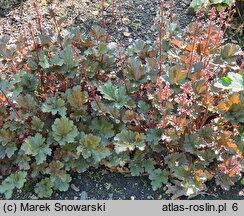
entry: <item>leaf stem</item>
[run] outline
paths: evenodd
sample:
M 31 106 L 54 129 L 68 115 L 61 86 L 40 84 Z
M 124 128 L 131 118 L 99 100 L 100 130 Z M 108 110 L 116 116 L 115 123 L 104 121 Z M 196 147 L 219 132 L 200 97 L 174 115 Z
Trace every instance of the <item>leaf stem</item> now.
M 14 104 L 13 104 L 3 90 L 0 88 L 0 91 L 5 98 L 10 107 L 12 107 L 13 110 L 18 118 L 21 119 L 20 115 L 19 114 L 15 108 Z
M 161 14 L 159 28 L 159 65 L 160 75 L 162 75 L 162 70 L 163 72 L 162 65 L 162 48 L 163 32 L 163 26 L 164 10 L 164 0 L 161 0 L 160 8 L 161 10 L 160 9 Z
M 197 24 L 195 29 L 193 42 L 192 47 L 190 58 L 189 65 L 187 72 L 187 75 L 186 77 L 188 80 L 189 76 L 190 70 L 192 66 L 193 62 L 194 52 L 197 39 L 197 33 L 199 29 L 199 24 L 197 20 Z

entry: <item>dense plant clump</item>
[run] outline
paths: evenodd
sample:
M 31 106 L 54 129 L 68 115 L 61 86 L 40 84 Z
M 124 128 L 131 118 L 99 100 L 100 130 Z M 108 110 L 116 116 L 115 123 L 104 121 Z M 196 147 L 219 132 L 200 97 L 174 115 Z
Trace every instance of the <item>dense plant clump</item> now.
M 216 9 L 220 11 L 220 10 L 228 8 L 229 5 L 235 3 L 235 0 L 215 0 L 211 1 L 207 0 L 192 0 L 191 5 L 192 8 L 194 8 L 194 10 L 198 10 L 199 8 L 203 6 L 205 8 L 209 10 L 212 7 L 216 7 Z
M 8 45 L 9 37 L 2 36 L 0 42 L 1 73 L 0 88 L 0 174 L 5 176 L 0 185 L 0 193 L 5 194 L 6 198 L 11 198 L 14 189 L 26 189 L 29 181 L 35 183 L 35 192 L 39 198 L 50 197 L 54 190 L 67 191 L 74 172 L 82 173 L 90 167 L 105 166 L 109 169 L 130 172 L 133 177 L 147 173 L 155 191 L 165 185 L 170 193 L 177 197 L 181 195 L 194 195 L 207 189 L 205 183 L 213 178 L 223 189 L 227 189 L 241 178 L 241 173 L 244 149 L 244 84 L 243 65 L 236 65 L 237 55 L 243 54 L 237 45 L 223 44 L 223 29 L 229 14 L 223 10 L 218 18 L 212 8 L 208 20 L 204 20 L 201 13 L 197 13 L 197 19 L 183 31 L 175 23 L 163 20 L 161 26 L 164 30 L 160 41 L 150 45 L 141 40 L 137 40 L 130 46 L 125 48 L 118 43 L 110 42 L 108 34 L 101 27 L 93 27 L 90 36 L 81 35 L 77 29 L 60 29 L 61 20 L 55 19 L 55 31 L 39 28 L 40 32 L 36 37 L 30 30 L 30 37 L 22 36 L 13 43 Z
M 232 13 L 232 17 L 233 19 L 230 18 L 227 26 L 229 25 L 230 27 L 227 32 L 229 39 L 231 39 L 232 43 L 235 43 L 240 45 L 243 51 L 244 44 L 243 43 L 244 23 L 244 1 L 242 0 L 215 0 L 211 1 L 207 0 L 192 0 L 190 7 L 188 12 L 191 13 L 198 10 L 201 8 L 206 11 L 208 11 L 213 7 L 215 7 L 217 11 L 221 12 L 222 10 L 233 6 L 235 9 L 231 11 L 230 9 L 230 13 Z

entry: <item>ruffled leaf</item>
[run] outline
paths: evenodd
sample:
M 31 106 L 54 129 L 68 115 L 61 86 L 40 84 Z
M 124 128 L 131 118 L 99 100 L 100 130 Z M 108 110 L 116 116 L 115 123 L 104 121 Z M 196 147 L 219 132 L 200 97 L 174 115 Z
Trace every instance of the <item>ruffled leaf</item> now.
M 56 119 L 53 125 L 52 124 L 52 129 L 53 133 L 52 133 L 54 138 L 60 145 L 64 145 L 66 143 L 71 143 L 75 141 L 73 140 L 77 137 L 78 133 L 77 127 L 74 125 L 73 121 L 69 120 L 67 117 L 63 117 L 59 119 Z
M 45 142 L 45 138 L 43 138 L 41 134 L 37 133 L 34 137 L 29 136 L 22 145 L 21 148 L 24 152 L 28 155 L 34 156 L 38 165 L 42 163 L 46 160 L 46 157 L 51 155 L 52 151 Z
M 169 176 L 169 172 L 165 170 L 157 169 L 155 169 L 149 176 L 149 178 L 152 182 L 151 183 L 153 190 L 155 191 L 160 188 L 161 188 L 163 184 L 167 184 Z
M 86 159 L 90 157 L 94 157 L 92 158 L 96 161 L 94 162 L 99 162 L 106 157 L 110 155 L 110 153 L 109 149 L 104 146 L 99 142 L 101 142 L 101 138 L 97 136 L 91 135 L 93 134 L 87 134 L 89 135 L 84 135 L 84 137 L 82 137 L 80 141 L 80 145 L 77 148 L 77 152 L 82 154 L 82 156 Z
M 118 155 L 120 153 L 128 150 L 133 151 L 136 147 L 141 150 L 144 150 L 145 148 L 145 135 L 141 133 L 129 131 L 130 130 L 123 129 L 119 134 L 118 133 L 114 139 L 115 143 L 115 151 Z
M 113 124 L 108 121 L 105 117 L 101 117 L 101 118 L 93 120 L 91 124 L 91 129 L 95 132 L 99 133 L 106 138 L 110 138 L 114 135 Z
M 47 198 L 51 196 L 53 192 L 52 187 L 53 187 L 53 183 L 49 178 L 45 178 L 40 181 L 40 182 L 36 184 L 35 188 L 35 192 L 38 196 L 40 198 Z
M 10 199 L 12 196 L 13 191 L 15 188 L 20 189 L 23 187 L 26 181 L 27 172 L 19 171 L 19 172 L 12 174 L 5 179 L 0 186 L 0 193 L 3 193 L 5 195 L 6 199 Z
M 49 97 L 51 98 L 48 98 L 45 102 L 42 107 L 42 111 L 45 112 L 49 112 L 53 114 L 51 115 L 56 115 L 58 113 L 62 116 L 63 116 L 67 113 L 66 112 L 67 109 L 66 109 L 64 100 L 63 100 L 59 98 L 53 97 Z
M 99 90 L 102 94 L 104 99 L 108 100 L 111 103 L 118 109 L 125 105 L 126 101 L 126 90 L 124 86 L 120 85 L 119 84 L 116 88 L 110 81 L 99 88 Z

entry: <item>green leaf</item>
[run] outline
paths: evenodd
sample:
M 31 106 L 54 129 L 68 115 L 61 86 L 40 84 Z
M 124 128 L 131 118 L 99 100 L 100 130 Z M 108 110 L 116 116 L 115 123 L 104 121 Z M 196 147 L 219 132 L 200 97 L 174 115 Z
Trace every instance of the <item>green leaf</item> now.
M 228 77 L 223 77 L 221 81 L 216 82 L 214 85 L 215 87 L 225 89 L 230 90 L 234 92 L 239 92 L 244 90 L 244 76 L 237 73 L 231 72 L 229 72 L 227 76 Z
M 118 155 L 120 153 L 128 150 L 133 151 L 136 147 L 142 151 L 145 149 L 145 135 L 141 133 L 129 131 L 130 130 L 123 129 L 119 134 L 118 133 L 114 139 L 115 143 L 115 151 Z
M 102 162 L 100 161 L 111 154 L 110 153 L 109 149 L 104 146 L 101 143 L 100 145 L 101 138 L 97 136 L 91 135 L 93 134 L 83 135 L 80 141 L 80 145 L 77 148 L 77 152 L 82 154 L 82 156 L 86 159 L 92 156 L 96 163 L 98 162 Z
M 34 92 L 36 89 L 38 85 L 37 78 L 33 74 L 29 73 L 26 72 L 21 78 L 20 83 L 19 81 L 20 88 L 21 86 L 23 90 L 23 93 L 27 93 Z
M 207 89 L 206 82 L 205 80 L 197 80 L 197 81 L 193 83 L 192 87 L 195 93 L 199 94 L 203 94 L 205 93 Z
M 19 107 L 26 112 L 35 113 L 37 106 L 36 102 L 33 97 L 29 94 L 25 94 L 27 95 L 19 95 L 16 100 L 16 103 L 17 101 Z
M 0 144 L 2 144 L 4 146 L 8 144 L 8 143 L 15 142 L 16 140 L 16 134 L 15 132 L 10 130 L 11 129 L 0 129 Z
M 241 52 L 241 48 L 237 45 L 231 44 L 228 44 L 224 45 L 224 46 L 221 51 L 221 55 L 222 59 L 226 61 L 228 63 L 236 62 L 237 58 L 237 55 Z
M 45 138 L 43 138 L 41 134 L 37 133 L 34 137 L 29 136 L 29 138 L 28 136 L 23 144 L 22 143 L 21 149 L 28 155 L 34 156 L 36 160 L 37 165 L 41 164 L 42 163 L 47 160 L 46 159 L 47 155 L 51 156 L 52 151 L 48 146 L 48 145 L 43 142 L 45 142 Z
M 87 92 L 85 92 L 81 90 L 81 86 L 76 86 L 71 90 L 71 94 L 68 97 L 68 101 L 72 107 L 73 108 L 78 110 L 84 108 L 82 109 L 86 108 L 85 104 L 86 104 L 88 100 L 88 96 Z
M 16 142 L 16 133 L 13 131 L 9 129 L 0 129 L 0 159 L 3 159 L 6 155 L 9 158 L 11 158 L 14 154 L 17 149 Z
M 74 159 L 68 160 L 65 164 L 65 170 L 70 171 L 68 170 L 73 170 L 79 173 L 84 173 L 82 172 L 88 171 L 86 170 L 94 164 L 91 164 L 89 160 L 84 159 L 83 157 L 79 157 L 78 159 Z
M 30 156 L 26 155 L 23 151 L 19 151 L 18 153 L 18 157 L 17 157 L 15 162 L 18 166 L 20 170 L 29 170 L 30 168 L 30 162 L 31 160 Z
M 50 65 L 48 61 L 48 57 L 47 54 L 46 56 L 44 52 L 40 50 L 38 53 L 39 61 L 39 65 L 44 69 L 46 69 L 50 67 Z
M 214 151 L 209 149 L 202 151 L 198 151 L 197 156 L 198 154 L 199 159 L 202 161 L 204 161 L 207 166 L 216 159 L 217 156 L 216 155 Z
M 232 80 L 231 79 L 230 77 L 224 77 L 220 80 L 222 80 L 222 84 L 225 86 L 229 86 L 230 85 Z
M 53 65 L 62 66 L 64 63 L 64 59 L 61 59 L 58 55 L 54 55 L 51 59 L 50 57 L 50 64 Z
M 190 7 L 191 5 L 192 9 L 193 7 L 196 12 L 202 4 L 203 4 L 205 8 L 209 6 L 210 5 L 210 1 L 208 0 L 192 0 Z
M 244 184 L 244 178 L 242 178 L 240 182 L 243 186 Z
M 222 10 L 225 10 L 227 7 L 227 5 L 218 5 L 216 8 L 218 12 Z
M 23 123 L 15 121 L 10 121 L 6 122 L 3 126 L 3 129 L 7 129 L 14 132 L 19 134 L 24 133 L 24 132 L 26 129 L 25 125 L 23 125 Z M 12 141 L 16 141 L 16 137 L 15 139 Z
M 104 99 L 106 99 L 110 101 L 116 101 L 117 97 L 117 93 L 118 91 L 116 87 L 110 82 L 109 82 L 105 84 L 99 88 L 99 90 L 103 95 Z
M 159 169 L 160 168 L 156 169 L 152 172 L 150 173 L 149 178 L 152 182 L 151 183 L 153 190 L 156 191 L 157 189 L 161 188 L 163 184 L 167 184 L 169 176 L 169 172 L 165 170 Z
M 85 67 L 87 63 L 87 67 L 91 68 L 90 69 L 87 74 L 87 75 L 89 78 L 93 78 L 95 74 L 95 73 L 99 68 L 99 64 L 98 62 L 94 62 L 88 59 L 85 61 L 84 62 Z
M 40 182 L 36 184 L 35 188 L 35 192 L 38 196 L 40 198 L 48 198 L 52 195 L 53 191 L 52 189 L 53 185 L 52 181 L 48 178 L 45 178 L 40 181 Z
M 184 153 L 180 153 L 176 152 L 170 154 L 165 157 L 165 162 L 169 167 L 171 170 L 175 170 L 176 169 L 180 166 L 184 165 L 188 165 L 188 161 L 185 154 Z
M 131 173 L 132 176 L 138 176 L 142 173 L 144 172 L 144 168 L 140 166 L 137 162 L 138 161 L 134 161 L 130 162 L 129 166 Z
M 151 108 L 151 106 L 147 103 L 141 100 L 138 102 L 138 112 L 140 113 L 147 114 Z
M 42 131 L 42 130 L 44 126 L 44 124 L 38 117 L 34 116 L 32 119 L 31 125 L 32 129 L 36 130 L 37 131 Z
M 207 144 L 205 140 L 200 136 L 198 135 L 200 134 L 191 134 L 187 136 L 186 135 L 185 140 L 183 145 L 183 149 L 187 152 L 192 153 L 194 154 L 197 148 L 202 148 L 206 147 Z
M 99 133 L 100 134 L 106 138 L 112 138 L 110 137 L 114 136 L 113 124 L 108 121 L 105 117 L 101 117 L 98 119 L 99 118 L 94 119 L 91 123 L 91 129 L 95 132 Z
M 133 55 L 133 52 L 138 53 L 143 51 L 146 45 L 144 41 L 140 39 L 136 39 L 136 40 L 133 44 L 131 50 L 129 48 L 129 52 L 132 52 Z
M 109 160 L 109 162 L 105 162 L 107 163 L 105 165 L 109 167 L 122 166 L 122 167 L 127 163 L 130 161 L 130 157 L 128 153 L 127 152 L 123 152 L 119 154 L 110 154 L 112 155 L 108 158 Z
M 187 74 L 185 70 L 182 70 L 182 68 L 176 65 L 177 66 L 172 66 L 174 67 L 170 68 L 169 75 L 169 79 L 170 83 L 175 84 L 181 84 L 185 82 L 186 80 L 186 78 Z
M 62 116 L 64 116 L 66 113 L 67 109 L 66 109 L 64 100 L 63 100 L 59 98 L 53 97 L 49 97 L 51 98 L 48 98 L 45 102 L 42 107 L 42 111 L 45 112 L 49 112 L 53 115 L 56 115 L 58 113 Z
M 98 51 L 99 55 L 102 55 L 108 52 L 108 49 L 106 44 L 104 43 L 100 43 L 98 46 Z
M 64 164 L 62 162 L 58 161 L 52 161 L 49 165 L 45 172 L 46 173 L 50 175 L 50 178 L 53 183 L 53 189 L 56 189 L 60 191 L 67 191 L 69 187 L 69 182 L 72 180 L 70 176 L 63 168 L 64 168 Z
M 13 182 L 15 186 L 17 189 L 21 189 L 24 185 L 24 183 L 28 180 L 26 179 L 27 175 L 27 172 L 23 171 L 20 171 L 16 173 L 12 175 L 11 174 Z
M 73 140 L 77 137 L 78 133 L 77 127 L 74 125 L 73 121 L 69 120 L 67 117 L 63 117 L 59 119 L 56 119 L 53 125 L 52 124 L 52 129 L 53 133 L 52 133 L 55 140 L 61 145 L 65 145 L 65 143 L 71 143 L 75 141 Z
M 143 65 L 141 61 L 140 61 L 135 58 L 129 58 L 128 63 L 128 73 L 127 71 L 126 76 L 131 80 L 137 82 L 144 82 L 147 77 L 146 69 L 144 65 Z
M 154 170 L 154 166 L 156 163 L 153 159 L 149 159 L 145 160 L 145 153 L 140 151 L 136 151 L 135 155 L 133 159 L 129 164 L 129 166 L 131 173 L 132 176 L 138 176 L 142 173 L 146 172 L 150 173 Z
M 189 166 L 181 166 L 177 168 L 174 170 L 174 176 L 179 179 L 182 180 L 188 179 L 186 178 L 189 177 L 190 173 L 188 172 L 192 172 L 191 171 Z
M 157 145 L 160 140 L 161 140 L 162 134 L 162 130 L 157 128 L 153 129 L 151 129 L 153 128 L 149 129 L 147 134 L 146 141 L 150 143 L 150 144 L 153 143 L 155 144 L 153 145 Z
M 77 71 L 79 63 L 78 60 L 76 60 L 72 50 L 72 46 L 71 45 L 67 45 L 60 53 L 60 58 L 63 59 L 64 63 L 64 65 L 61 65 L 63 66 L 59 68 L 59 72 L 66 75 L 68 77 L 74 77 Z
M 5 149 L 5 153 L 8 158 L 11 158 L 14 154 L 17 149 L 16 144 L 14 143 L 10 143 L 12 144 L 8 144 Z M 0 150 L 1 153 L 2 150 Z M 1 149 L 1 146 L 0 148 Z
M 66 173 L 65 173 L 63 177 L 64 179 L 65 177 L 65 180 L 57 179 L 53 182 L 53 189 L 58 190 L 63 192 L 68 190 L 70 186 L 70 183 L 72 179 L 70 175 Z
M 0 83 L 1 89 L 4 93 L 5 92 L 7 91 L 9 87 L 9 83 L 5 80 L 4 81 L 1 77 L 0 79 Z
M 131 173 L 132 176 L 138 176 L 142 173 L 144 173 L 144 168 L 143 164 L 145 156 L 144 152 L 140 151 L 136 151 L 134 157 L 129 164 L 129 166 Z
M 125 105 L 126 101 L 126 90 L 124 86 L 123 85 L 119 85 L 116 87 L 110 82 L 108 82 L 99 88 L 99 91 L 103 94 L 103 98 L 108 100 L 108 101 L 113 103 L 115 107 L 119 109 L 120 108 Z
M 144 160 L 142 163 L 143 167 L 145 168 L 145 172 L 150 173 L 154 170 L 154 166 L 156 165 L 155 159 L 154 161 L 151 157 L 150 159 Z
M 41 164 L 37 165 L 37 164 L 35 161 L 30 164 L 31 166 L 31 174 L 30 172 L 31 177 L 37 179 L 41 174 L 42 176 L 43 172 L 46 168 L 48 164 L 48 163 L 45 162 Z
M 6 179 L 4 180 L 0 186 L 0 193 L 4 194 L 6 199 L 10 199 L 12 196 L 14 188 L 15 188 L 13 184 L 12 184 Z
M 4 159 L 6 155 L 8 158 L 11 158 L 14 154 L 17 149 L 16 144 L 17 143 L 12 142 L 14 143 L 9 143 L 6 145 L 5 146 L 1 145 L 0 146 L 0 159 Z
M 5 179 L 0 186 L 0 193 L 3 193 L 5 195 L 6 199 L 10 199 L 12 196 L 13 191 L 15 188 L 20 189 L 24 186 L 25 182 L 26 182 L 27 172 L 21 171 L 12 174 Z
M 78 66 L 79 62 L 75 59 L 72 49 L 72 46 L 71 45 L 67 45 L 61 53 L 60 57 L 62 58 L 69 69 L 71 69 Z
M 92 38 L 93 39 L 97 41 L 105 41 L 107 36 L 107 35 L 104 29 L 99 26 L 94 26 L 91 31 L 90 34 Z

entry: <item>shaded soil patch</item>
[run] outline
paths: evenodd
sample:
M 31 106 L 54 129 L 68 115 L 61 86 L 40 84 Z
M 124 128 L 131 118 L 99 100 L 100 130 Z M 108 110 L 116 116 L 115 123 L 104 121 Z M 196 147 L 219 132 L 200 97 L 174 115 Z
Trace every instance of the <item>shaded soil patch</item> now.
M 74 174 L 70 189 L 66 192 L 54 192 L 53 195 L 50 199 L 55 200 L 130 200 L 134 199 L 139 200 L 171 200 L 172 195 L 166 193 L 167 187 L 162 188 L 159 190 L 153 192 L 150 181 L 147 176 L 141 176 L 135 177 L 118 173 L 111 173 L 106 170 L 102 168 L 97 169 L 91 169 L 81 174 Z M 238 183 L 234 186 L 228 191 L 226 191 L 217 186 L 214 181 L 209 181 L 211 182 L 207 182 L 208 191 L 197 196 L 191 198 L 189 199 L 200 200 L 244 200 L 244 186 Z M 32 185 L 27 185 L 23 190 L 19 190 L 14 193 L 13 199 L 19 200 L 24 199 L 30 200 L 38 198 L 34 193 L 26 192 L 29 191 L 33 191 Z M 184 196 L 183 196 L 178 198 L 184 200 L 189 198 Z M 0 196 L 0 200 L 4 198 Z

